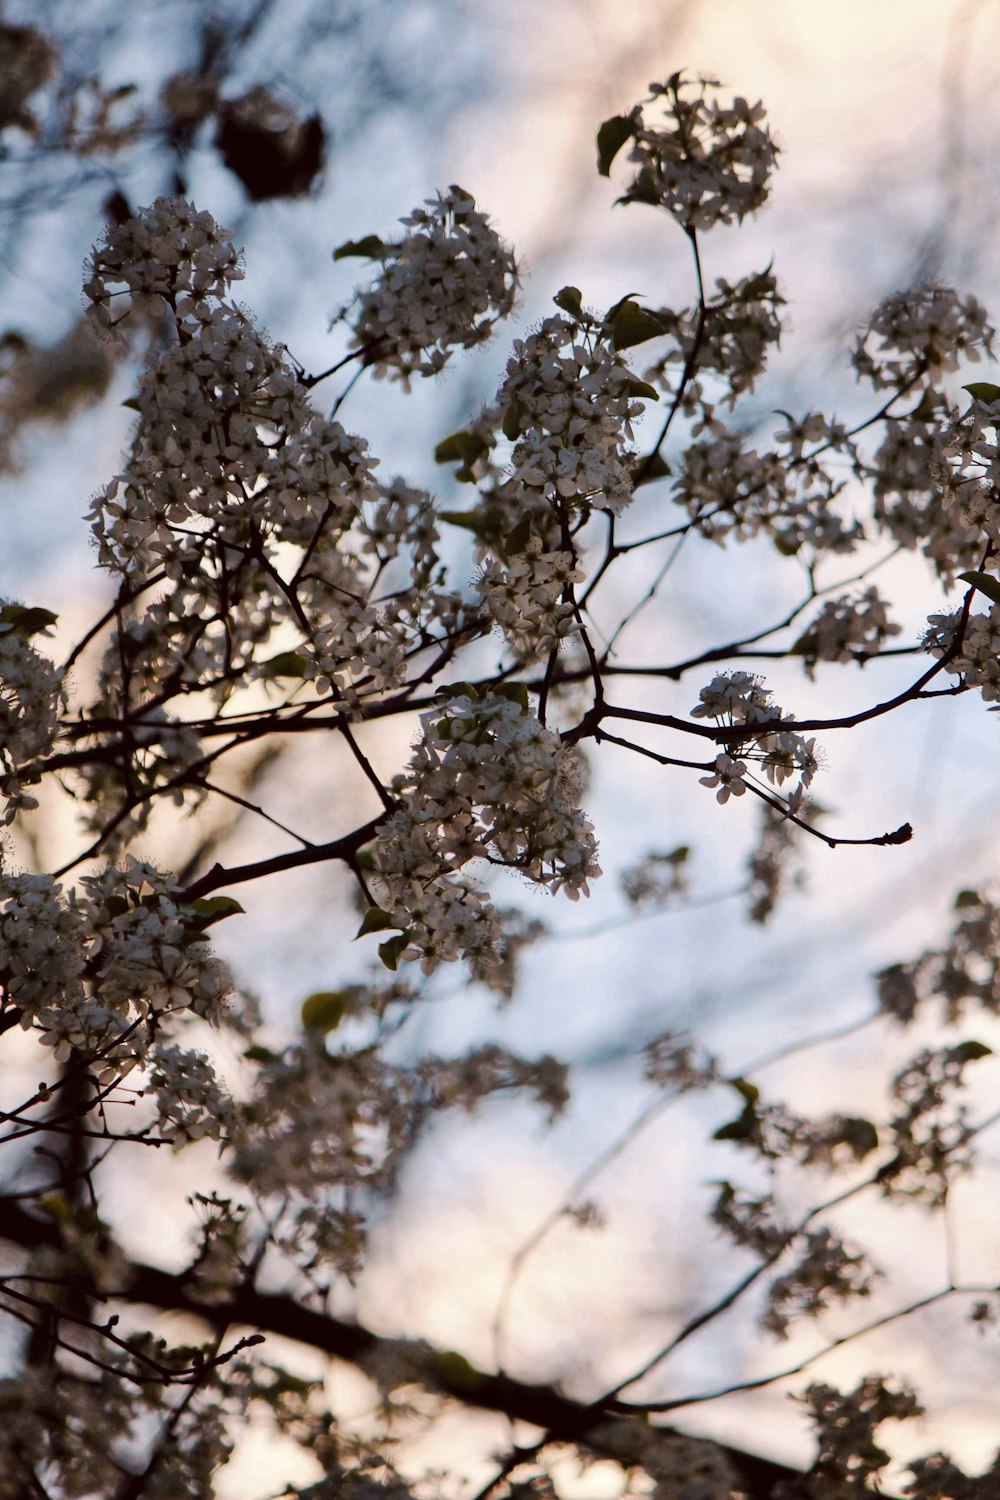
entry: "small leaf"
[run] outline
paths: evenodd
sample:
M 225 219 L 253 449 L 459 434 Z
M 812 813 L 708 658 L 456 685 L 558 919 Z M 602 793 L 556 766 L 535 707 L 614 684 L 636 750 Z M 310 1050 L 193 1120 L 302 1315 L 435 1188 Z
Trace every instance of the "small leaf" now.
M 862 1160 L 879 1146 L 879 1138 L 877 1128 L 870 1120 L 858 1117 L 847 1117 L 842 1122 L 839 1140 L 849 1147 L 856 1161 Z
M 527 713 L 529 702 L 527 685 L 521 682 L 498 683 L 492 690 L 495 696 L 499 697 L 518 704 Z
M 659 401 L 659 393 L 652 385 L 634 376 L 629 376 L 624 383 L 624 387 L 629 395 Z
M 443 439 L 434 449 L 435 462 L 441 464 L 460 460 L 467 467 L 488 450 L 488 444 L 481 436 L 467 430 L 460 430 Z
M 990 599 L 995 603 L 1000 603 L 1000 580 L 988 574 L 977 571 L 969 571 L 958 575 L 961 580 L 967 582 Z
M 963 889 L 958 892 L 954 901 L 954 909 L 960 909 L 974 907 L 981 907 L 983 904 L 981 896 L 977 891 L 970 889 Z
M 343 1019 L 348 1010 L 345 991 L 319 992 L 310 995 L 303 1003 L 301 1009 L 301 1023 L 306 1029 L 320 1031 L 325 1034 L 335 1029 Z
M 505 410 L 502 422 L 502 434 L 511 441 L 516 441 L 520 434 L 520 409 L 515 401 Z
M 721 1127 L 713 1133 L 712 1139 L 719 1141 L 732 1141 L 737 1143 L 754 1142 L 758 1139 L 759 1127 L 757 1116 L 752 1104 L 748 1103 L 738 1118 Z
M 742 1077 L 734 1077 L 726 1081 L 751 1105 L 756 1104 L 761 1096 L 759 1088 Z
M 238 901 L 228 895 L 208 898 L 198 898 L 185 909 L 193 915 L 194 920 L 190 924 L 201 932 L 215 923 L 236 914 L 244 914 L 244 909 Z
M 669 465 L 657 450 L 640 462 L 635 472 L 635 476 L 633 480 L 633 488 L 637 488 L 642 485 L 670 475 L 672 471 Z
M 659 318 L 629 299 L 625 299 L 612 311 L 604 325 L 610 331 L 612 343 L 616 351 L 634 346 L 663 335 L 667 331 Z
M 255 1044 L 245 1049 L 242 1055 L 245 1060 L 262 1064 L 277 1061 L 279 1056 L 270 1049 L 260 1044 Z
M 465 681 L 444 685 L 437 690 L 437 696 L 447 699 L 465 697 L 474 702 L 478 700 L 479 694 L 475 686 Z
M 624 144 L 633 134 L 633 124 L 630 117 L 619 115 L 605 120 L 599 127 L 596 140 L 598 157 L 598 171 L 600 175 L 607 177 L 614 159 Z
M 991 405 L 1000 400 L 1000 386 L 987 382 L 974 382 L 962 387 L 978 401 L 985 405 Z
M 504 551 L 508 557 L 523 555 L 527 550 L 531 536 L 531 516 L 529 512 L 514 526 L 504 539 L 503 546 Z
M 26 638 L 34 634 L 43 633 L 56 623 L 58 615 L 45 609 L 14 604 L 8 604 L 0 608 L 0 624 Z
M 384 255 L 386 248 L 385 243 L 376 235 L 370 234 L 357 241 L 348 240 L 333 251 L 333 261 L 349 257 L 359 257 L 371 259 L 377 259 Z
M 474 1390 L 485 1382 L 485 1376 L 479 1371 L 461 1354 L 450 1350 L 437 1353 L 433 1356 L 433 1369 L 438 1378 L 449 1387 L 462 1391 Z
M 125 400 L 121 403 L 121 407 L 137 412 L 141 411 L 140 404 L 137 398 L 132 397 Z
M 378 952 L 380 960 L 387 969 L 393 972 L 397 969 L 399 958 L 410 940 L 408 932 L 403 932 L 398 935 L 379 945 Z
M 398 927 L 389 913 L 377 906 L 372 906 L 366 911 L 356 936 L 355 940 L 373 932 L 382 931 L 389 928 Z
M 971 1039 L 954 1046 L 950 1050 L 951 1057 L 961 1065 L 992 1055 L 992 1049 L 984 1043 Z
M 553 297 L 553 301 L 557 307 L 567 312 L 575 319 L 579 321 L 582 317 L 582 294 L 579 288 L 572 286 L 565 286 Z
M 487 517 L 483 512 L 477 510 L 459 511 L 448 510 L 438 512 L 439 519 L 472 532 L 479 537 L 485 537 L 490 529 Z
M 293 677 L 300 678 L 304 677 L 307 665 L 305 659 L 298 651 L 289 650 L 277 654 L 261 665 L 269 677 Z

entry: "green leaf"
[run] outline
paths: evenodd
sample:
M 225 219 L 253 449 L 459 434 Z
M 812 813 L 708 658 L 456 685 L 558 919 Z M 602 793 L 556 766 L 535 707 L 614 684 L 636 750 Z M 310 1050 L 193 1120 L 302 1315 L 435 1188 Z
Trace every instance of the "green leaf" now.
M 598 173 L 603 176 L 609 176 L 613 160 L 627 140 L 633 135 L 633 122 L 629 116 L 618 115 L 605 120 L 599 127 L 596 140 L 598 159 Z
M 629 395 L 646 398 L 658 401 L 660 396 L 654 386 L 634 376 L 629 376 L 624 383 L 624 387 Z
M 356 935 L 355 940 L 371 933 L 381 931 L 398 926 L 389 913 L 377 906 L 372 906 L 366 912 Z
M 954 901 L 954 909 L 960 909 L 974 907 L 981 907 L 983 904 L 981 896 L 977 891 L 970 889 L 963 889 L 958 892 Z
M 34 634 L 43 633 L 56 623 L 58 615 L 46 609 L 12 604 L 8 604 L 0 608 L 0 625 L 5 626 L 26 638 Z
M 471 1391 L 484 1384 L 486 1377 L 479 1371 L 460 1353 L 448 1350 L 433 1354 L 431 1363 L 433 1371 L 446 1386 L 461 1391 Z
M 268 1048 L 260 1044 L 254 1044 L 244 1050 L 242 1055 L 244 1060 L 263 1064 L 278 1060 L 278 1055 Z
M 635 472 L 633 483 L 633 488 L 637 488 L 642 485 L 670 475 L 672 471 L 669 465 L 657 450 L 640 462 Z
M 714 1132 L 712 1139 L 719 1141 L 730 1141 L 738 1143 L 755 1142 L 759 1139 L 759 1122 L 752 1103 L 748 1103 L 738 1118 L 724 1125 Z
M 502 434 L 511 441 L 516 441 L 520 434 L 520 420 L 521 416 L 518 404 L 514 402 L 505 410 L 502 422 Z
M 759 1102 L 760 1094 L 759 1088 L 742 1077 L 734 1077 L 726 1080 L 751 1106 Z
M 526 552 L 531 536 L 531 516 L 529 512 L 514 526 L 504 539 L 503 546 L 504 551 L 509 558 L 521 555 Z
M 199 898 L 187 906 L 186 911 L 192 913 L 194 920 L 189 923 L 201 932 L 217 922 L 236 914 L 244 914 L 244 909 L 238 901 L 228 895 L 208 898 Z
M 572 286 L 565 286 L 553 297 L 553 301 L 557 307 L 568 313 L 575 319 L 579 321 L 582 317 L 582 294 L 579 288 Z
M 488 444 L 480 435 L 466 430 L 460 430 L 443 439 L 434 449 L 434 460 L 440 464 L 459 461 L 467 468 L 484 453 L 488 451 Z
M 528 689 L 526 684 L 522 682 L 508 682 L 496 685 L 492 690 L 495 696 L 499 697 L 518 704 L 526 713 L 529 705 Z
M 958 575 L 960 579 L 970 584 L 985 595 L 995 603 L 1000 603 L 1000 580 L 988 574 L 977 571 L 969 571 Z
M 378 953 L 381 961 L 388 970 L 395 972 L 401 955 L 410 940 L 409 933 L 404 931 L 398 935 L 379 945 Z
M 122 407 L 136 412 L 140 412 L 140 404 L 137 398 L 132 397 L 125 400 L 121 403 Z
M 962 387 L 978 401 L 985 405 L 991 405 L 1000 399 L 1000 386 L 987 382 L 974 382 Z
M 860 1161 L 877 1148 L 879 1144 L 878 1128 L 868 1119 L 857 1117 L 847 1117 L 842 1121 L 839 1140 L 850 1148 L 855 1160 Z
M 304 657 L 298 652 L 293 650 L 289 650 L 277 654 L 262 664 L 268 676 L 273 677 L 291 677 L 302 678 L 305 674 L 307 664 Z
M 605 326 L 610 332 L 612 343 L 616 351 L 632 347 L 664 334 L 666 330 L 659 318 L 629 299 L 625 299 L 615 308 L 606 321 Z
M 333 261 L 349 257 L 359 257 L 371 259 L 376 259 L 384 255 L 386 248 L 385 243 L 376 235 L 370 234 L 357 241 L 348 240 L 333 251 Z
M 437 690 L 437 696 L 447 699 L 466 697 L 475 702 L 479 697 L 479 692 L 473 684 L 464 681 L 444 685 Z
M 306 1029 L 320 1031 L 325 1034 L 335 1029 L 343 1019 L 348 1009 L 346 991 L 317 992 L 309 996 L 303 1003 L 301 1009 L 301 1023 Z
M 970 1039 L 954 1046 L 950 1050 L 950 1056 L 961 1065 L 992 1055 L 993 1050 L 989 1046 L 974 1039 Z

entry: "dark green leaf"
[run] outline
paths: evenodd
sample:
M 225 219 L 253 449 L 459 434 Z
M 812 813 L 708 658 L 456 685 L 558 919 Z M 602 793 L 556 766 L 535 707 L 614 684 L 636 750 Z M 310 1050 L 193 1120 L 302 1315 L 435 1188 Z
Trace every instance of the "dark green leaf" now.
M 629 299 L 625 299 L 616 308 L 606 321 L 614 348 L 618 350 L 632 347 L 664 334 L 666 330 L 659 318 Z
M 849 1147 L 855 1159 L 859 1161 L 878 1148 L 879 1140 L 877 1128 L 870 1120 L 858 1117 L 847 1117 L 842 1121 L 839 1140 Z
M 976 1040 L 967 1040 L 950 1048 L 950 1056 L 961 1065 L 992 1055 L 992 1049 L 987 1045 Z
M 464 430 L 460 430 L 443 439 L 435 448 L 434 457 L 437 464 L 459 461 L 468 466 L 488 450 L 488 444 L 480 435 Z
M 379 945 L 378 953 L 381 961 L 385 967 L 391 971 L 395 972 L 397 968 L 399 959 L 410 939 L 408 932 L 403 932 Z
M 384 255 L 386 247 L 383 241 L 377 236 L 373 234 L 364 237 L 357 241 L 348 240 L 333 251 L 333 257 L 334 261 L 349 257 L 359 257 L 371 259 L 376 259 Z
M 368 934 L 390 928 L 397 927 L 398 923 L 394 922 L 390 914 L 377 906 L 373 906 L 366 911 L 355 940 Z
M 277 654 L 262 664 L 264 670 L 269 677 L 291 677 L 300 678 L 304 677 L 307 665 L 303 656 L 295 650 L 289 650 Z
M 576 286 L 564 286 L 553 298 L 555 305 L 567 312 L 576 320 L 580 320 L 582 316 L 582 293 Z
M 987 382 L 974 382 L 962 387 L 978 401 L 985 405 L 991 405 L 1000 399 L 1000 386 Z
M 528 709 L 529 702 L 527 685 L 522 682 L 508 682 L 496 685 L 492 690 L 495 696 L 517 703 L 526 713 Z
M 672 471 L 669 465 L 657 450 L 639 463 L 633 482 L 633 488 L 637 488 L 642 485 L 670 475 Z
M 325 1034 L 335 1029 L 339 1025 L 347 1011 L 346 991 L 335 991 L 333 992 L 318 992 L 311 995 L 303 1002 L 301 1009 L 301 1022 L 306 1029 L 320 1031 Z
M 242 1055 L 245 1060 L 263 1064 L 278 1060 L 278 1055 L 268 1048 L 259 1044 L 254 1044 L 245 1050 Z
M 748 1103 L 737 1119 L 730 1122 L 715 1131 L 712 1138 L 719 1141 L 732 1141 L 737 1143 L 754 1142 L 758 1139 L 759 1127 L 757 1116 L 752 1104 Z
M 531 518 L 530 513 L 524 515 L 521 519 L 511 530 L 504 539 L 503 546 L 504 551 L 509 558 L 521 555 L 526 552 L 531 536 Z
M 977 571 L 969 571 L 959 575 L 960 579 L 970 584 L 985 595 L 995 603 L 1000 603 L 1000 579 L 988 574 Z
M 46 631 L 58 621 L 58 615 L 43 608 L 23 606 L 11 603 L 0 608 L 0 624 L 10 627 L 18 634 L 26 638 Z
M 474 702 L 478 700 L 479 693 L 476 687 L 471 683 L 463 681 L 445 685 L 437 690 L 437 696 L 447 699 L 466 697 Z
M 633 376 L 629 376 L 624 383 L 625 390 L 630 395 L 659 401 L 659 394 L 654 386 Z
M 520 412 L 516 402 L 510 405 L 504 413 L 502 424 L 502 433 L 511 441 L 516 441 L 520 434 Z
M 136 412 L 140 412 L 140 405 L 138 399 L 134 397 L 125 400 L 121 403 L 122 407 Z
M 218 922 L 236 914 L 244 914 L 244 909 L 238 901 L 228 895 L 208 898 L 200 898 L 191 903 L 185 910 L 193 914 L 194 920 L 189 924 L 201 931 Z
M 627 140 L 633 135 L 633 124 L 630 117 L 618 115 L 605 120 L 598 129 L 597 136 L 598 170 L 600 175 L 609 176 L 613 160 Z
M 756 1104 L 760 1097 L 760 1089 L 742 1077 L 733 1077 L 726 1081 L 751 1105 Z
M 971 907 L 981 907 L 983 904 L 981 896 L 977 891 L 969 889 L 963 889 L 958 892 L 954 901 L 954 905 L 955 909 L 961 909 Z

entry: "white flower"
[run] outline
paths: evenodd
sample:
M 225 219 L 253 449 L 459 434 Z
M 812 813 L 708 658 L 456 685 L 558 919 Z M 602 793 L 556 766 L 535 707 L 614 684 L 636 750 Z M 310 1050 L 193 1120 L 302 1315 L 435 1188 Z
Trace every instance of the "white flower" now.
M 730 796 L 742 796 L 746 791 L 746 786 L 742 779 L 748 769 L 744 761 L 735 759 L 724 753 L 720 753 L 716 758 L 715 765 L 716 769 L 713 774 L 698 779 L 701 784 L 712 789 L 717 788 L 716 799 L 721 804 L 725 804 Z

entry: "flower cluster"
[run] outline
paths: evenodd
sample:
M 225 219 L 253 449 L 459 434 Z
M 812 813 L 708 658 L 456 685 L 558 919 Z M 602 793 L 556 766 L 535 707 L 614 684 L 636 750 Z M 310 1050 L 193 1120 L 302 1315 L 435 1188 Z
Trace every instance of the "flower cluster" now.
M 7 799 L 0 823 L 10 824 L 19 812 L 37 806 L 36 800 L 25 789 L 24 769 L 50 751 L 58 730 L 61 681 L 59 670 L 32 646 L 24 630 L 18 628 L 17 618 L 29 618 L 31 611 L 0 601 L 0 795 Z
M 539 538 L 531 538 L 524 553 L 510 557 L 504 563 L 492 556 L 486 559 L 475 583 L 490 616 L 508 641 L 518 659 L 526 663 L 547 656 L 581 629 L 572 597 L 565 597 L 572 585 L 586 577 L 578 566 L 574 552 L 561 550 L 545 551 Z
M 874 1278 L 879 1274 L 863 1251 L 849 1247 L 829 1228 L 824 1227 L 807 1233 L 805 1248 L 797 1264 L 771 1284 L 768 1290 L 767 1305 L 761 1319 L 761 1327 L 779 1338 L 786 1339 L 791 1321 L 798 1317 L 816 1318 L 828 1309 L 832 1302 L 870 1296 Z
M 870 585 L 865 591 L 828 600 L 810 625 L 794 645 L 794 651 L 802 656 L 809 673 L 818 661 L 833 662 L 851 660 L 862 662 L 879 651 L 887 640 L 901 632 L 901 627 L 889 621 L 886 601 L 881 598 L 876 587 Z
M 124 866 L 82 879 L 81 888 L 62 899 L 61 887 L 48 876 L 2 875 L 0 884 L 0 976 L 5 1002 L 18 1007 L 22 1027 L 40 1029 L 59 1060 L 76 1050 L 94 1061 L 99 1082 L 107 1083 L 143 1060 L 148 1041 L 170 1016 L 189 1011 L 212 1023 L 221 1020 L 233 989 L 229 973 L 210 948 L 195 913 L 176 906 L 165 878 L 149 865 L 131 858 Z
M 84 292 L 90 314 L 98 328 L 112 331 L 132 312 L 145 311 L 157 316 L 165 302 L 181 316 L 197 315 L 242 275 L 239 256 L 226 230 L 220 228 L 209 214 L 180 199 L 161 197 L 149 208 L 119 225 L 110 226 L 88 260 Z M 114 312 L 115 298 L 128 298 L 120 312 Z
M 399 954 L 421 958 L 426 971 L 463 954 L 479 972 L 495 963 L 499 934 L 495 915 L 483 892 L 461 871 L 477 858 L 518 871 L 555 892 L 563 888 L 572 900 L 589 893 L 588 880 L 599 874 L 592 826 L 576 804 L 580 775 L 574 752 L 526 708 L 524 690 L 515 686 L 479 692 L 465 683 L 440 709 L 423 716 L 424 733 L 413 753 L 408 771 L 394 781 L 392 790 L 401 803 L 378 837 L 375 855 L 389 925 L 402 929 Z
M 753 273 L 731 284 L 724 278 L 717 278 L 715 293 L 706 304 L 703 318 L 697 309 L 688 308 L 679 313 L 665 307 L 654 310 L 671 342 L 667 353 L 645 373 L 645 379 L 659 382 L 673 395 L 675 383 L 671 378 L 671 371 L 685 366 L 697 354 L 697 379 L 689 382 L 684 398 L 685 410 L 692 411 L 702 403 L 701 379 L 708 373 L 725 385 L 725 403 L 732 408 L 740 396 L 753 391 L 755 383 L 765 369 L 770 350 L 779 343 L 781 334 L 780 308 L 784 305 L 775 274 L 769 269 Z
M 624 444 L 632 438 L 631 421 L 645 409 L 635 398 L 636 380 L 600 329 L 556 315 L 543 321 L 528 338 L 515 340 L 498 400 L 505 435 L 514 440 L 513 479 L 528 491 L 542 492 L 550 502 L 594 506 L 618 513 L 632 500 L 631 452 Z
M 994 604 L 987 614 L 970 614 L 962 627 L 962 610 L 928 616 L 928 627 L 922 639 L 925 650 L 939 659 L 947 658 L 946 667 L 948 672 L 961 677 L 966 686 L 979 688 L 984 701 L 991 703 L 1000 701 L 1000 605 Z M 961 638 L 956 650 L 956 639 L 961 628 Z
M 720 673 L 699 693 L 699 702 L 690 710 L 693 718 L 715 718 L 721 725 L 731 728 L 745 726 L 746 733 L 728 742 L 744 759 L 737 759 L 735 755 L 719 754 L 713 775 L 701 779 L 703 784 L 717 790 L 717 800 L 724 803 L 730 795 L 741 795 L 746 790 L 742 780 L 747 770 L 746 760 L 753 759 L 760 764 L 771 784 L 779 787 L 794 775 L 799 777 L 797 784 L 785 800 L 789 810 L 797 812 L 818 768 L 815 739 L 807 740 L 793 730 L 773 729 L 761 733 L 754 730 L 753 725 L 779 720 L 788 723 L 792 719 L 775 702 L 758 677 L 742 670 Z
M 410 232 L 400 241 L 377 245 L 372 255 L 383 263 L 381 273 L 369 289 L 359 294 L 352 320 L 354 343 L 377 376 L 390 374 L 406 383 L 412 374 L 431 376 L 441 371 L 453 349 L 469 349 L 488 340 L 497 322 L 511 312 L 519 277 L 516 261 L 471 196 L 455 185 L 400 221 Z M 358 247 L 341 247 L 352 254 L 366 244 L 363 240 Z
M 148 1090 L 155 1097 L 159 1137 L 179 1148 L 191 1141 L 204 1138 L 216 1140 L 231 1136 L 236 1120 L 235 1106 L 227 1090 L 220 1084 L 210 1060 L 202 1053 L 172 1045 L 157 1045 L 154 1052 Z
M 672 498 L 686 509 L 702 535 L 721 544 L 727 539 L 748 540 L 762 533 L 771 535 L 784 556 L 808 546 L 815 552 L 851 552 L 864 534 L 859 522 L 843 520 L 833 505 L 843 486 L 816 458 L 795 457 L 794 447 L 801 440 L 799 432 L 789 433 L 789 452 L 783 451 L 780 441 L 775 451 L 762 453 L 748 446 L 744 435 L 712 420 L 710 437 L 700 438 L 688 447 L 672 490 Z
M 769 193 L 769 179 L 779 151 L 764 123 L 764 107 L 737 97 L 724 107 L 713 94 L 718 85 L 711 80 L 688 81 L 678 72 L 663 83 L 650 83 L 650 96 L 628 116 L 633 142 L 628 158 L 638 169 L 622 197 L 623 202 L 641 202 L 665 208 L 689 232 L 741 219 L 761 208 Z
M 868 380 L 877 389 L 911 387 L 920 380 L 938 381 L 943 374 L 956 370 L 960 358 L 978 361 L 982 353 L 991 354 L 994 332 L 984 309 L 974 296 L 961 297 L 953 289 L 929 283 L 890 295 L 878 306 L 866 328 L 860 333 L 851 359 L 859 378 Z
M 875 1430 L 885 1420 L 901 1421 L 920 1415 L 922 1409 L 914 1393 L 906 1387 L 894 1389 L 878 1376 L 867 1376 L 852 1392 L 844 1393 L 825 1383 L 812 1383 L 800 1400 L 807 1410 L 816 1430 L 818 1453 L 811 1472 L 813 1493 L 823 1500 L 833 1500 L 846 1493 L 861 1494 L 871 1490 L 870 1482 L 890 1463 L 889 1454 L 875 1442 Z

